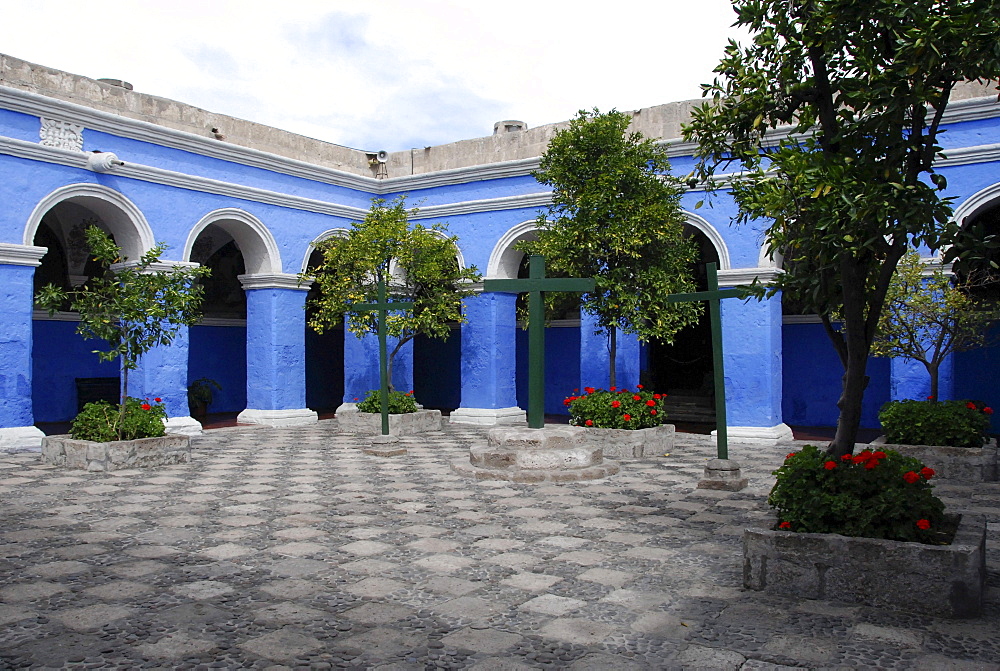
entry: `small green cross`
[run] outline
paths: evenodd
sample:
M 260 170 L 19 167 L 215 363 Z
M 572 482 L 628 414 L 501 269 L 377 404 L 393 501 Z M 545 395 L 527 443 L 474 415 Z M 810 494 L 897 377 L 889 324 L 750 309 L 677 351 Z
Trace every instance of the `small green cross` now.
M 379 344 L 380 384 L 381 427 L 383 436 L 389 435 L 387 352 L 386 341 L 387 336 L 385 318 L 389 311 L 411 309 L 415 306 L 413 302 L 388 302 L 386 298 L 386 286 L 384 277 L 380 276 L 377 285 L 377 303 L 356 303 L 351 305 L 352 309 L 360 311 L 378 311 L 378 325 L 377 329 Z
M 542 428 L 544 424 L 544 370 L 545 366 L 544 309 L 542 294 L 549 291 L 574 292 L 584 292 L 593 291 L 596 283 L 593 278 L 545 278 L 545 258 L 540 255 L 530 255 L 529 260 L 529 278 L 523 279 L 484 280 L 484 291 L 525 293 L 529 293 L 528 328 L 528 422 L 530 428 Z
M 666 302 L 686 302 L 705 301 L 709 303 L 712 340 L 716 415 L 717 421 L 717 450 L 719 459 L 728 459 L 728 443 L 725 396 L 722 344 L 721 319 L 721 300 L 734 297 L 745 297 L 745 292 L 735 288 L 719 290 L 718 284 L 716 263 L 708 263 L 706 267 L 708 278 L 708 291 L 679 294 L 672 294 L 666 297 Z

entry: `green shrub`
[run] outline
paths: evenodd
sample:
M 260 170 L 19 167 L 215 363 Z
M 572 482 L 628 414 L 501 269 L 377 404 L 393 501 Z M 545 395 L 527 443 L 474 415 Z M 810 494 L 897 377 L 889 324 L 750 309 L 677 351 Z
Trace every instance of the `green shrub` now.
M 613 387 L 609 391 L 587 387 L 584 395 L 567 397 L 564 402 L 571 414 L 570 425 L 598 428 L 630 429 L 634 430 L 658 426 L 664 423 L 667 418 L 663 410 L 663 400 L 667 395 L 644 391 L 640 385 L 637 391 L 633 392 L 626 389 L 617 389 Z
M 128 397 L 126 401 L 124 414 L 120 414 L 120 406 L 111 404 L 106 401 L 98 401 L 86 404 L 71 424 L 71 436 L 75 439 L 99 442 L 108 442 L 118 440 L 118 424 L 121 418 L 122 423 L 121 440 L 131 440 L 141 438 L 165 436 L 164 420 L 167 416 L 163 404 L 157 399 L 153 401 Z
M 891 401 L 883 406 L 879 414 L 887 444 L 944 445 L 963 447 L 980 447 L 989 440 L 991 408 L 979 402 L 967 401 L 928 401 L 909 400 Z
M 390 414 L 399 414 L 412 413 L 418 410 L 416 402 L 412 395 L 412 391 L 405 393 L 394 391 L 390 391 L 388 399 L 388 410 Z M 380 390 L 370 390 L 367 394 L 364 400 L 357 404 L 358 410 L 362 412 L 377 413 L 381 413 Z
M 892 450 L 878 451 L 865 450 L 856 455 L 845 455 L 836 461 L 813 445 L 788 455 L 783 465 L 775 473 L 777 479 L 767 502 L 778 511 L 778 528 L 803 533 L 835 533 L 843 535 L 940 544 L 944 524 L 944 504 L 933 493 L 933 486 L 928 481 L 935 473 L 917 460 Z

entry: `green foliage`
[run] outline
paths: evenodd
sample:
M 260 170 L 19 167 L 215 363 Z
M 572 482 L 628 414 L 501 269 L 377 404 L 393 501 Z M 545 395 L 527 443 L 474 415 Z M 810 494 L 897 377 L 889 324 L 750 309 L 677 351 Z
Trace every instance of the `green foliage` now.
M 377 334 L 378 316 L 376 312 L 355 310 L 354 304 L 376 302 L 378 281 L 386 281 L 388 300 L 414 302 L 413 309 L 389 313 L 386 317 L 387 334 L 399 340 L 389 356 L 389 371 L 396 352 L 417 334 L 439 339 L 447 339 L 452 323 L 466 323 L 462 310 L 462 299 L 474 294 L 470 284 L 480 280 L 476 267 L 460 268 L 457 262 L 457 236 L 448 236 L 445 224 L 435 224 L 429 227 L 409 223 L 409 217 L 417 213 L 416 209 L 406 210 L 404 196 L 389 202 L 376 198 L 364 221 L 352 223 L 352 229 L 343 236 L 329 238 L 316 245 L 323 255 L 322 264 L 301 278 L 315 281 L 321 291 L 319 297 L 310 301 L 314 316 L 307 323 L 319 333 L 346 320 L 347 328 L 356 335 Z
M 417 412 L 418 408 L 415 400 L 412 395 L 412 391 L 404 393 L 397 391 L 390 391 L 388 397 L 388 412 L 391 414 L 401 414 Z M 374 413 L 381 413 L 381 399 L 380 390 L 369 390 L 363 401 L 357 404 L 357 408 L 361 412 Z
M 671 343 L 674 333 L 696 321 L 703 307 L 693 303 L 665 303 L 667 294 L 696 291 L 690 268 L 696 260 L 696 246 L 682 234 L 684 219 L 679 203 L 681 190 L 670 176 L 666 148 L 635 132 L 628 133 L 631 116 L 614 110 L 605 113 L 580 111 L 567 128 L 555 133 L 534 176 L 542 183 L 553 187 L 551 207 L 538 217 L 538 241 L 523 242 L 519 247 L 526 252 L 545 256 L 550 275 L 595 278 L 596 290 L 582 295 L 582 309 L 596 317 L 599 326 L 605 333 L 615 326 L 644 340 L 655 337 Z M 546 294 L 550 306 L 559 300 L 559 294 Z
M 979 448 L 989 440 L 990 418 L 993 409 L 980 402 L 955 400 L 949 401 L 928 400 L 924 401 L 911 400 L 891 401 L 883 405 L 878 415 L 888 444 L 939 445 Z
M 928 481 L 935 473 L 916 459 L 904 456 L 892 450 L 878 451 L 865 450 L 856 455 L 845 455 L 835 460 L 814 446 L 809 445 L 788 455 L 783 465 L 775 473 L 776 481 L 767 502 L 778 511 L 778 528 L 803 533 L 836 533 L 841 535 L 934 543 L 940 542 L 940 533 L 944 524 L 944 505 L 933 493 L 933 486 Z
M 76 331 L 86 339 L 101 339 L 109 345 L 109 351 L 93 350 L 102 361 L 112 361 L 120 357 L 123 372 L 122 389 L 128 389 L 128 371 L 136 368 L 141 356 L 157 345 L 169 345 L 183 326 L 191 326 L 199 319 L 203 290 L 196 280 L 210 274 L 210 268 L 177 266 L 161 270 L 159 258 L 166 248 L 164 244 L 157 244 L 133 263 L 126 258 L 111 237 L 95 226 L 89 226 L 85 232 L 88 245 L 103 269 L 103 274 L 90 279 L 83 288 L 68 292 L 49 283 L 36 295 L 36 303 L 51 314 L 58 310 L 68 301 L 72 310 L 80 314 L 80 322 Z M 124 427 L 127 408 L 123 406 L 118 426 Z
M 103 400 L 86 404 L 71 424 L 71 436 L 75 439 L 99 442 L 108 442 L 118 440 L 131 440 L 165 435 L 164 421 L 167 417 L 164 405 L 160 402 L 127 397 L 123 413 L 119 405 L 113 405 Z
M 878 324 L 878 330 L 871 351 L 876 356 L 898 357 L 918 361 L 924 365 L 931 379 L 931 396 L 938 397 L 938 369 L 944 358 L 953 353 L 983 346 L 986 328 L 1000 316 L 996 306 L 975 299 L 969 280 L 954 281 L 938 267 L 929 274 L 917 251 L 910 251 L 900 261 L 887 290 L 885 307 Z
M 610 391 L 586 387 L 584 395 L 566 397 L 564 402 L 571 414 L 570 425 L 579 426 L 635 430 L 659 426 L 667 420 L 663 407 L 663 400 L 667 395 L 643 391 L 641 385 L 637 391 L 612 387 Z
M 782 255 L 784 272 L 769 287 L 757 287 L 761 296 L 780 291 L 821 316 L 846 370 L 835 451 L 851 452 L 860 418 L 866 363 L 890 279 L 899 259 L 911 245 L 939 249 L 956 241 L 962 233 L 950 217 L 950 201 L 939 193 L 947 185 L 944 176 L 933 171 L 942 119 L 953 87 L 962 80 L 995 79 L 1000 75 L 1000 0 L 811 0 L 789 3 L 784 0 L 734 0 L 739 25 L 751 30 L 752 42 L 746 48 L 731 41 L 717 70 L 719 77 L 703 89 L 713 101 L 694 110 L 684 136 L 699 143 L 696 177 L 712 187 L 729 187 L 739 208 L 738 222 L 763 222 L 767 251 Z M 712 179 L 721 169 L 734 164 L 742 173 L 721 183 Z M 832 329 L 830 314 L 840 309 L 845 329 Z

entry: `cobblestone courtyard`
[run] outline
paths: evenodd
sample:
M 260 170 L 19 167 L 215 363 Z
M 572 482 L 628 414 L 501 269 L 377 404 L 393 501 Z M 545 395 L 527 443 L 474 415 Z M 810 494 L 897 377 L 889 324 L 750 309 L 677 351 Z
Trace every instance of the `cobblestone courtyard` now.
M 444 431 L 401 440 L 410 453 L 393 459 L 367 456 L 358 449 L 368 441 L 339 433 L 336 420 L 288 429 L 241 427 L 214 430 L 195 439 L 191 464 L 108 474 L 57 469 L 40 464 L 37 454 L 0 455 L 0 668 L 142 668 L 573 669 L 736 669 L 817 668 L 1000 669 L 1000 484 L 937 487 L 950 508 L 988 515 L 989 592 L 985 614 L 977 620 L 953 621 L 854 606 L 770 597 L 742 589 L 742 528 L 772 524 L 765 497 L 788 447 L 731 446 L 731 456 L 742 464 L 751 487 L 735 494 L 694 488 L 715 448 L 707 437 L 684 433 L 668 456 L 622 460 L 620 474 L 593 482 L 536 485 L 472 481 L 452 472 L 448 464 L 485 440 L 485 428 L 446 425 Z

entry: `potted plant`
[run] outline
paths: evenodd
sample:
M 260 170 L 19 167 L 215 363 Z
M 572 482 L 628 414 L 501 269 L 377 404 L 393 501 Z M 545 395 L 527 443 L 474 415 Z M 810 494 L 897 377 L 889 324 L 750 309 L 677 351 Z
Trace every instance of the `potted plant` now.
M 747 529 L 744 533 L 744 587 L 776 594 L 841 601 L 950 617 L 973 617 L 981 612 L 985 581 L 985 519 L 970 515 L 947 517 L 943 503 L 933 493 L 934 470 L 894 450 L 867 450 L 835 458 L 811 445 L 786 456 L 768 500 L 779 516 L 772 529 Z
M 414 399 L 412 390 L 405 393 L 394 391 L 389 392 L 388 402 L 390 435 L 406 435 L 429 431 L 438 431 L 441 427 L 441 410 L 429 410 L 420 408 Z M 355 406 L 345 405 L 337 410 L 336 417 L 342 430 L 352 433 L 379 433 L 381 429 L 381 402 L 379 390 L 369 390 L 362 401 Z
M 667 395 L 645 391 L 642 385 L 637 385 L 636 391 L 613 386 L 608 390 L 585 387 L 584 394 L 568 396 L 564 401 L 571 414 L 570 425 L 588 428 L 585 437 L 589 444 L 602 447 L 605 456 L 618 457 L 639 457 L 652 454 L 662 454 L 672 449 L 674 440 L 674 426 L 665 423 L 667 418 L 662 405 Z
M 203 421 L 207 415 L 208 406 L 214 401 L 214 391 L 221 391 L 222 387 L 216 380 L 206 377 L 202 377 L 191 382 L 187 389 L 187 396 L 189 408 L 192 417 L 199 421 Z
M 941 478 L 973 482 L 994 481 L 998 478 L 997 442 L 989 436 L 992 408 L 979 401 L 961 400 L 941 401 L 929 396 L 925 401 L 912 400 L 890 401 L 882 407 L 879 417 L 885 435 L 873 443 L 889 447 L 909 456 L 917 458 L 934 468 Z
M 78 416 L 71 436 L 50 436 L 43 439 L 43 460 L 60 465 L 91 470 L 109 470 L 138 466 L 149 466 L 190 460 L 189 437 L 164 435 L 165 407 L 161 398 L 141 400 L 127 396 L 129 371 L 137 368 L 141 357 L 155 346 L 170 344 L 182 327 L 191 325 L 198 319 L 203 290 L 196 280 L 210 273 L 208 268 L 179 266 L 164 269 L 158 258 L 167 247 L 161 243 L 154 246 L 137 261 L 130 262 L 108 234 L 95 226 L 86 228 L 87 242 L 95 259 L 103 268 L 103 273 L 90 279 L 82 288 L 68 292 L 50 283 L 36 295 L 36 304 L 53 314 L 67 302 L 81 317 L 76 331 L 86 339 L 96 338 L 106 342 L 108 349 L 94 351 L 102 361 L 120 360 L 122 369 L 121 400 L 117 407 L 105 402 L 87 404 Z

